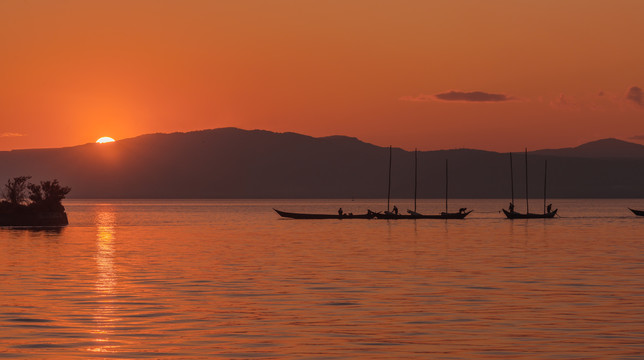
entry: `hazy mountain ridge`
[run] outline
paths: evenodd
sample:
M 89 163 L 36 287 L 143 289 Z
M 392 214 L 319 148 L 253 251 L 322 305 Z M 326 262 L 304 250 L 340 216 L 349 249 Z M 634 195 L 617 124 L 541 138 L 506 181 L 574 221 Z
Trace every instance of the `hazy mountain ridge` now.
M 547 149 L 534 151 L 533 154 L 545 155 L 573 157 L 604 158 L 640 158 L 644 157 L 644 145 L 628 142 L 613 138 L 607 138 L 586 143 L 576 147 L 556 149 Z
M 32 175 L 35 180 L 57 178 L 64 184 L 72 187 L 71 197 L 97 198 L 386 198 L 389 154 L 387 147 L 380 147 L 346 136 L 313 137 L 294 133 L 277 133 L 261 130 L 241 130 L 234 127 L 183 133 L 149 134 L 105 144 L 88 144 L 65 148 L 0 151 L 0 180 L 19 175 Z M 534 197 L 541 197 L 543 192 L 543 162 L 548 159 L 548 195 L 554 197 L 644 197 L 644 146 L 607 138 L 573 148 L 533 151 L 529 157 L 530 194 Z M 449 159 L 450 197 L 492 198 L 510 198 L 509 154 L 469 149 L 419 152 L 419 197 L 444 197 L 445 159 Z M 393 154 L 392 197 L 405 198 L 413 197 L 413 153 L 395 147 Z M 519 198 L 525 195 L 525 170 L 523 156 L 514 154 L 515 197 Z M 611 156 L 593 156 L 600 149 Z M 643 155 L 638 157 L 633 154 L 641 150 Z

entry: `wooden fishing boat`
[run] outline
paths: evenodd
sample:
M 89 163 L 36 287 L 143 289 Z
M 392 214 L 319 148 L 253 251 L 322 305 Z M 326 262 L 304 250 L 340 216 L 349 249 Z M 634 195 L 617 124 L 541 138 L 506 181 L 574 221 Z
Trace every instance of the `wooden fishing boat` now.
M 547 160 L 545 161 L 544 174 L 544 185 L 543 208 L 543 214 L 531 213 L 529 212 L 528 181 L 528 172 L 527 149 L 525 151 L 526 177 L 526 213 L 521 213 L 514 211 L 514 187 L 513 174 L 512 155 L 510 152 L 511 186 L 511 193 L 512 198 L 509 209 L 510 210 L 502 209 L 503 212 L 508 219 L 530 219 L 532 218 L 537 219 L 539 218 L 546 219 L 555 217 L 558 209 L 551 210 L 551 205 L 546 206 L 546 195 L 547 173 Z
M 642 210 L 637 210 L 629 208 L 629 210 L 633 212 L 635 215 L 640 216 L 644 216 L 644 211 Z
M 552 210 L 554 211 L 544 213 L 544 214 L 527 213 L 510 212 L 504 209 L 502 209 L 502 210 L 508 219 L 519 219 L 542 218 L 553 218 L 556 214 L 558 209 Z
M 374 213 L 376 219 L 391 219 L 395 220 L 400 219 L 463 219 L 474 210 L 455 213 L 451 213 L 441 212 L 440 214 L 432 215 L 421 214 L 416 212 L 409 211 L 408 210 L 409 214 L 405 214 L 383 213 Z
M 390 145 L 389 154 L 389 175 L 387 201 L 387 209 L 384 213 L 368 210 L 368 212 L 373 214 L 376 219 L 398 220 L 399 219 L 463 219 L 474 210 L 466 211 L 466 207 L 455 213 L 448 212 L 448 161 L 446 158 L 445 177 L 446 186 L 445 189 L 445 211 L 435 215 L 427 215 L 416 212 L 417 204 L 417 189 L 418 177 L 417 166 L 418 162 L 417 149 L 415 150 L 414 185 L 414 210 L 407 210 L 408 214 L 401 214 L 389 211 L 391 188 L 391 177 L 392 149 Z
M 338 214 L 318 214 L 296 213 L 286 212 L 275 209 L 272 209 L 276 212 L 282 217 L 296 219 L 369 219 L 374 218 L 375 214 L 369 210 L 366 214 L 361 214 L 343 213 L 342 215 Z

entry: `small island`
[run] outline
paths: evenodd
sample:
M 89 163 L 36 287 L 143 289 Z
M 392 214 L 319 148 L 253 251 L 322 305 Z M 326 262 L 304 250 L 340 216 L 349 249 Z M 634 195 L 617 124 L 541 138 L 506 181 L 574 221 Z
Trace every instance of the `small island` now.
M 62 187 L 56 178 L 52 181 L 41 181 L 39 185 L 28 182 L 31 176 L 21 176 L 9 179 L 2 189 L 1 195 L 3 199 L 0 203 L 0 226 L 63 226 L 68 225 L 68 219 L 62 201 L 72 188 L 68 187 Z

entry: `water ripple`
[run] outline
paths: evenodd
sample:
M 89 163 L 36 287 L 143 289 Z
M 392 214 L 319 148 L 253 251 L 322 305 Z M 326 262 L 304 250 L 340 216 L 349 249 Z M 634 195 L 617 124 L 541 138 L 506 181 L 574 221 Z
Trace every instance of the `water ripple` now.
M 478 215 L 463 222 L 343 222 L 277 221 L 268 201 L 188 201 L 72 202 L 68 207 L 71 225 L 62 232 L 50 233 L 0 229 L 0 358 L 131 358 L 208 359 L 212 358 L 323 359 L 393 359 L 417 358 L 448 359 L 640 359 L 644 351 L 644 244 L 641 240 L 643 222 L 622 216 L 601 218 L 583 201 L 566 203 L 570 217 L 552 222 L 507 221 L 495 218 L 496 201 L 472 200 Z M 282 204 L 313 211 L 336 208 L 336 201 L 325 200 Z M 618 215 L 622 200 L 605 201 Z M 355 202 L 356 206 L 376 208 L 374 201 Z

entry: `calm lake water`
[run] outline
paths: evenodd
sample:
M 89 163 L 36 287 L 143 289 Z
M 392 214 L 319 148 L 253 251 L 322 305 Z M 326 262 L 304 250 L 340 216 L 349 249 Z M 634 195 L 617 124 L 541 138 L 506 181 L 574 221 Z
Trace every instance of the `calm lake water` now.
M 290 200 L 65 201 L 71 225 L 59 231 L 0 228 L 0 358 L 160 358 L 195 359 L 218 358 L 327 359 L 644 359 L 644 217 L 634 217 L 626 207 L 644 208 L 644 200 L 553 200 L 562 217 L 550 220 L 505 220 L 498 212 L 506 200 L 454 200 L 451 209 L 467 206 L 476 210 L 465 220 L 281 220 L 271 207 L 288 211 L 335 212 L 341 205 L 346 212 L 363 213 L 368 208 L 382 211 L 384 201 Z M 441 200 L 422 200 L 417 208 L 424 213 L 438 213 L 443 205 Z M 413 205 L 409 200 L 392 201 L 402 210 Z M 541 209 L 541 202 L 534 200 L 534 210 Z M 517 210 L 523 211 L 523 202 L 517 202 Z

